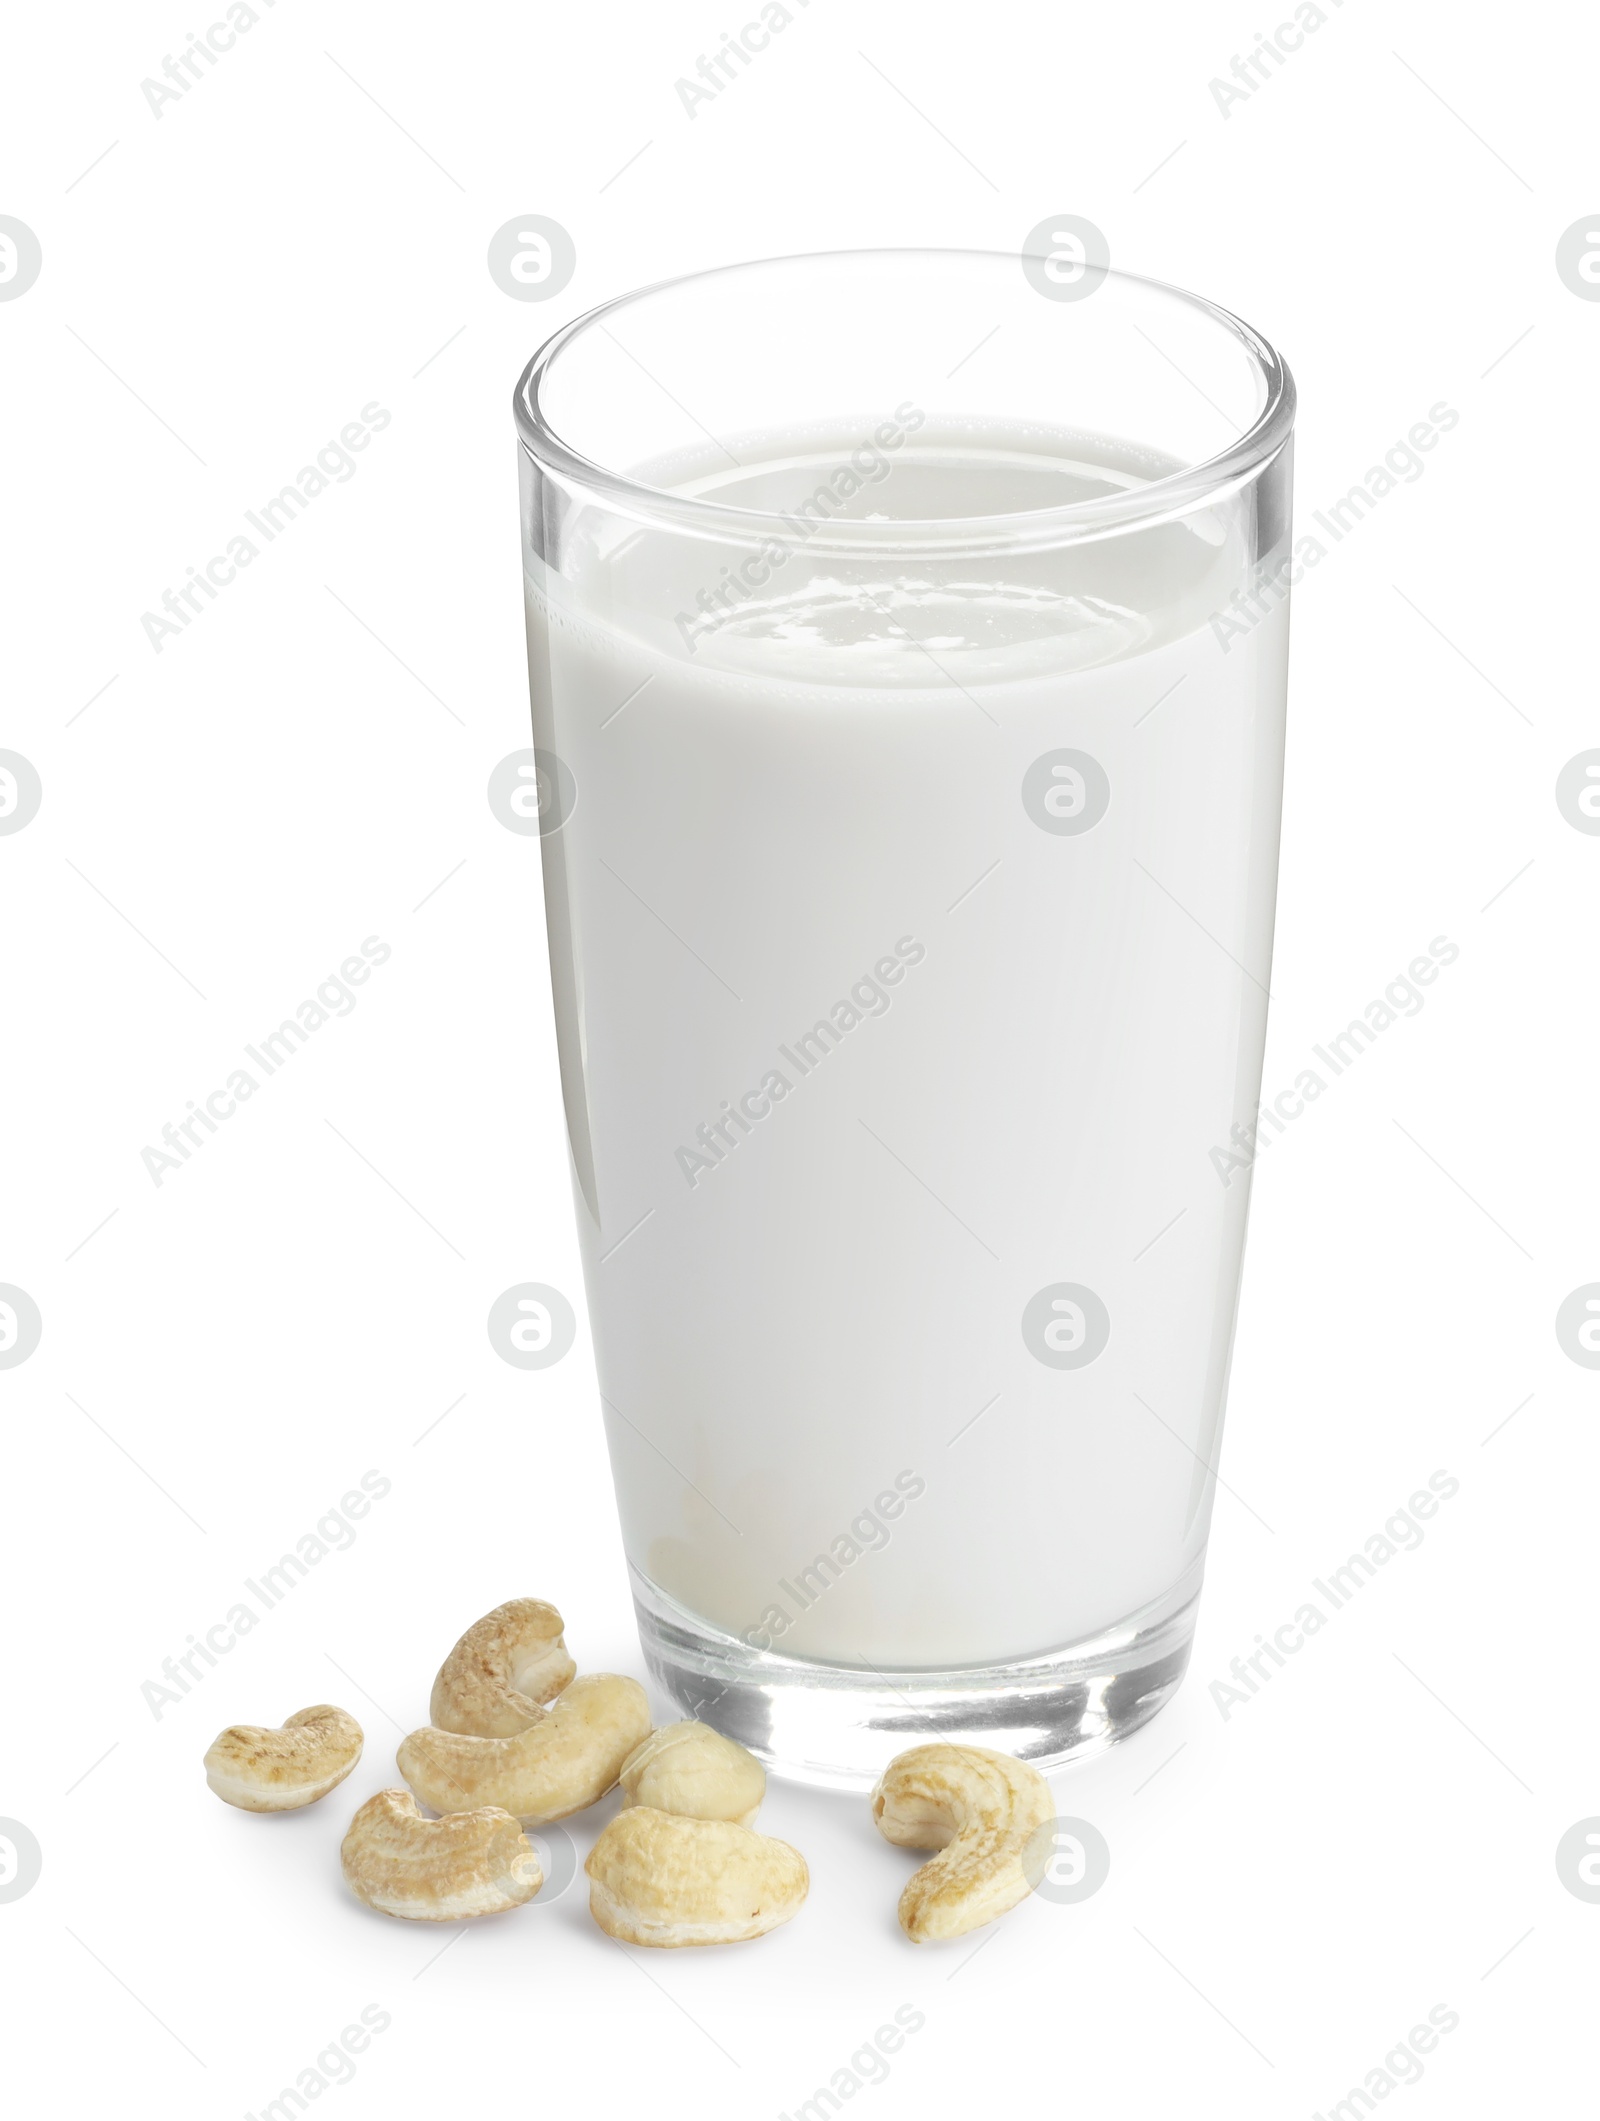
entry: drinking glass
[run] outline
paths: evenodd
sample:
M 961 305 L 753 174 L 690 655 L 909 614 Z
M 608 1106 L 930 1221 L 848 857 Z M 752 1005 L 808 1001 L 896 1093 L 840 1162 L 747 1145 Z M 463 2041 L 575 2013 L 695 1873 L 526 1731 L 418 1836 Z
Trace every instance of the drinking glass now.
M 600 1396 L 645 1657 L 671 1698 L 798 1779 L 859 1788 L 904 1746 L 934 1737 L 988 1744 L 1045 1765 L 1137 1729 L 1177 1687 L 1189 1652 L 1211 1518 L 1257 1125 L 1276 881 L 1287 653 L 1293 381 L 1268 343 L 1214 303 L 1099 265 L 1071 241 L 1036 255 L 898 249 L 779 259 L 691 275 L 604 304 L 551 337 L 518 383 L 523 563 L 545 905 L 562 1086 Z

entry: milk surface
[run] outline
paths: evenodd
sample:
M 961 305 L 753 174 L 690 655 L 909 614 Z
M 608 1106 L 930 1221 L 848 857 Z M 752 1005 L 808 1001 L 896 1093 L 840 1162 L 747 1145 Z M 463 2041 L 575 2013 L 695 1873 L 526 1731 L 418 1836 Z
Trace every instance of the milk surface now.
M 870 560 L 815 551 L 806 523 L 1001 515 L 1134 487 L 1174 467 L 1130 444 L 1034 428 L 913 426 L 909 408 L 784 435 L 732 438 L 647 473 L 662 488 L 789 515 L 795 527 L 741 580 L 741 551 L 579 509 L 561 523 L 560 571 L 525 555 L 536 744 L 559 759 L 543 851 L 557 1024 L 596 1357 L 626 1547 L 633 1567 L 692 1614 L 755 1647 L 891 1672 L 997 1662 L 1081 1643 L 1193 1584 L 1207 1538 L 1249 1182 L 1215 1153 L 1256 1109 L 1269 972 L 1287 624 L 1281 605 L 1223 645 L 1211 620 L 1252 572 L 1248 502 L 1064 553 Z M 866 462 L 859 439 L 892 424 L 902 438 Z M 823 485 L 834 507 L 795 513 Z

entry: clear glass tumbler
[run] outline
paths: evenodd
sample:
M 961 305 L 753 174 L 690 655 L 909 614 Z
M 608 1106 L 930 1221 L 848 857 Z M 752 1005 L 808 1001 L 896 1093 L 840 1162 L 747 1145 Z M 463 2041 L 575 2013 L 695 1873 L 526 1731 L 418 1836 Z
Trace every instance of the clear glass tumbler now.
M 1066 251 L 1050 257 L 893 250 L 791 258 L 702 273 L 606 303 L 548 340 L 517 386 L 527 626 L 550 963 L 578 1219 L 615 1487 L 648 1666 L 676 1701 L 797 1778 L 855 1788 L 907 1745 L 935 1735 L 994 1745 L 1045 1765 L 1136 1729 L 1178 1685 L 1189 1651 L 1211 1514 L 1257 1120 L 1275 896 L 1285 698 L 1293 382 L 1272 347 L 1221 308 Z

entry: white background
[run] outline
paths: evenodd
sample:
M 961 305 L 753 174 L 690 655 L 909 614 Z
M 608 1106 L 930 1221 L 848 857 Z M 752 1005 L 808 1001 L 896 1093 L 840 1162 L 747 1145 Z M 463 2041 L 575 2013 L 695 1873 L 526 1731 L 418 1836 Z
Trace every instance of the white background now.
M 7 502 L 6 744 L 42 776 L 40 814 L 1 846 L 9 997 L 4 1279 L 39 1303 L 43 1341 L 1 1379 L 8 1660 L 0 1812 L 38 1837 L 41 1880 L 0 1909 L 6 2064 L 20 2110 L 209 2117 L 259 2112 L 369 2003 L 392 2019 L 326 2110 L 791 2114 L 904 2004 L 926 2020 L 860 2101 L 871 2116 L 1019 2107 L 1266 2117 L 1328 2111 L 1439 2003 L 1460 2017 L 1398 2104 L 1451 2117 L 1589 2101 L 1600 1915 L 1557 1878 L 1557 1839 L 1600 1808 L 1592 1563 L 1598 1378 L 1557 1346 L 1557 1304 L 1596 1277 L 1594 838 L 1558 813 L 1556 773 L 1600 737 L 1593 673 L 1593 377 L 1600 312 L 1556 275 L 1557 238 L 1600 203 L 1591 151 L 1597 36 L 1582 11 L 1349 2 L 1226 118 L 1207 88 L 1277 15 L 1227 4 L 917 6 L 817 0 L 692 121 L 673 87 L 743 14 L 685 5 L 407 7 L 256 0 L 262 20 L 159 120 L 139 89 L 207 11 L 101 4 L 32 13 L 8 37 L 0 202 L 42 241 L 39 282 L 0 311 Z M 762 1822 L 807 1853 L 814 1887 L 799 1920 L 760 1944 L 695 1954 L 624 1952 L 592 1927 L 582 1892 L 457 1934 L 380 1920 L 345 1894 L 336 1849 L 461 1626 L 511 1594 L 556 1598 L 582 1667 L 640 1672 L 584 1325 L 561 1365 L 530 1376 L 497 1359 L 483 1329 L 494 1296 L 532 1278 L 581 1298 L 544 965 L 537 844 L 498 825 L 483 794 L 494 763 L 528 741 L 509 392 L 526 357 L 565 318 L 635 283 L 751 255 L 884 242 L 1015 248 L 1044 217 L 1068 211 L 1105 229 L 1116 261 L 1219 299 L 1283 348 L 1300 386 L 1300 531 L 1442 399 L 1460 424 L 1297 591 L 1280 917 L 1266 1088 L 1279 1090 L 1436 935 L 1460 960 L 1261 1160 L 1207 1593 L 1188 1683 L 1152 1727 L 1055 1786 L 1110 1842 L 1110 1880 L 1081 1906 L 1030 1903 L 982 1937 L 916 1950 L 894 1925 L 908 1859 L 876 1837 L 865 1803 L 773 1787 Z M 276 1821 L 227 1811 L 205 1791 L 199 1759 L 215 1731 L 331 1698 L 361 1717 L 367 1757 L 333 1799 Z M 393 954 L 336 1020 L 158 1190 L 139 1155 L 370 934 Z M 158 656 L 139 621 L 371 400 L 394 416 L 357 464 Z M 1225 1719 L 1207 1689 L 1440 1467 L 1461 1492 L 1272 1682 Z M 290 1597 L 158 1720 L 139 1691 L 371 1467 L 393 1490 Z M 508 300 L 484 267 L 492 232 L 533 211 L 573 233 L 576 277 L 545 306 Z M 952 319 L 953 362 L 982 320 Z

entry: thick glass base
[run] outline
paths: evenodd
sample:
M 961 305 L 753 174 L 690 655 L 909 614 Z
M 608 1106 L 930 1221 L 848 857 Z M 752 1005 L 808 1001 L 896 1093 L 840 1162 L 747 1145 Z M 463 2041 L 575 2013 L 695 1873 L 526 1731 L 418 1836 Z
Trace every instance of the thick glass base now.
M 636 1570 L 631 1572 L 642 1645 L 649 1671 L 687 1716 L 704 1721 L 750 1749 L 778 1776 L 812 1785 L 850 1790 L 869 1789 L 890 1760 L 913 1745 L 937 1740 L 986 1746 L 1027 1760 L 1043 1771 L 1111 1745 L 1147 1723 L 1175 1691 L 1187 1665 L 1198 1606 L 1199 1565 L 1167 1597 L 1096 1637 L 1013 1662 L 988 1666 L 890 1671 L 802 1660 L 754 1650 L 690 1614 Z

